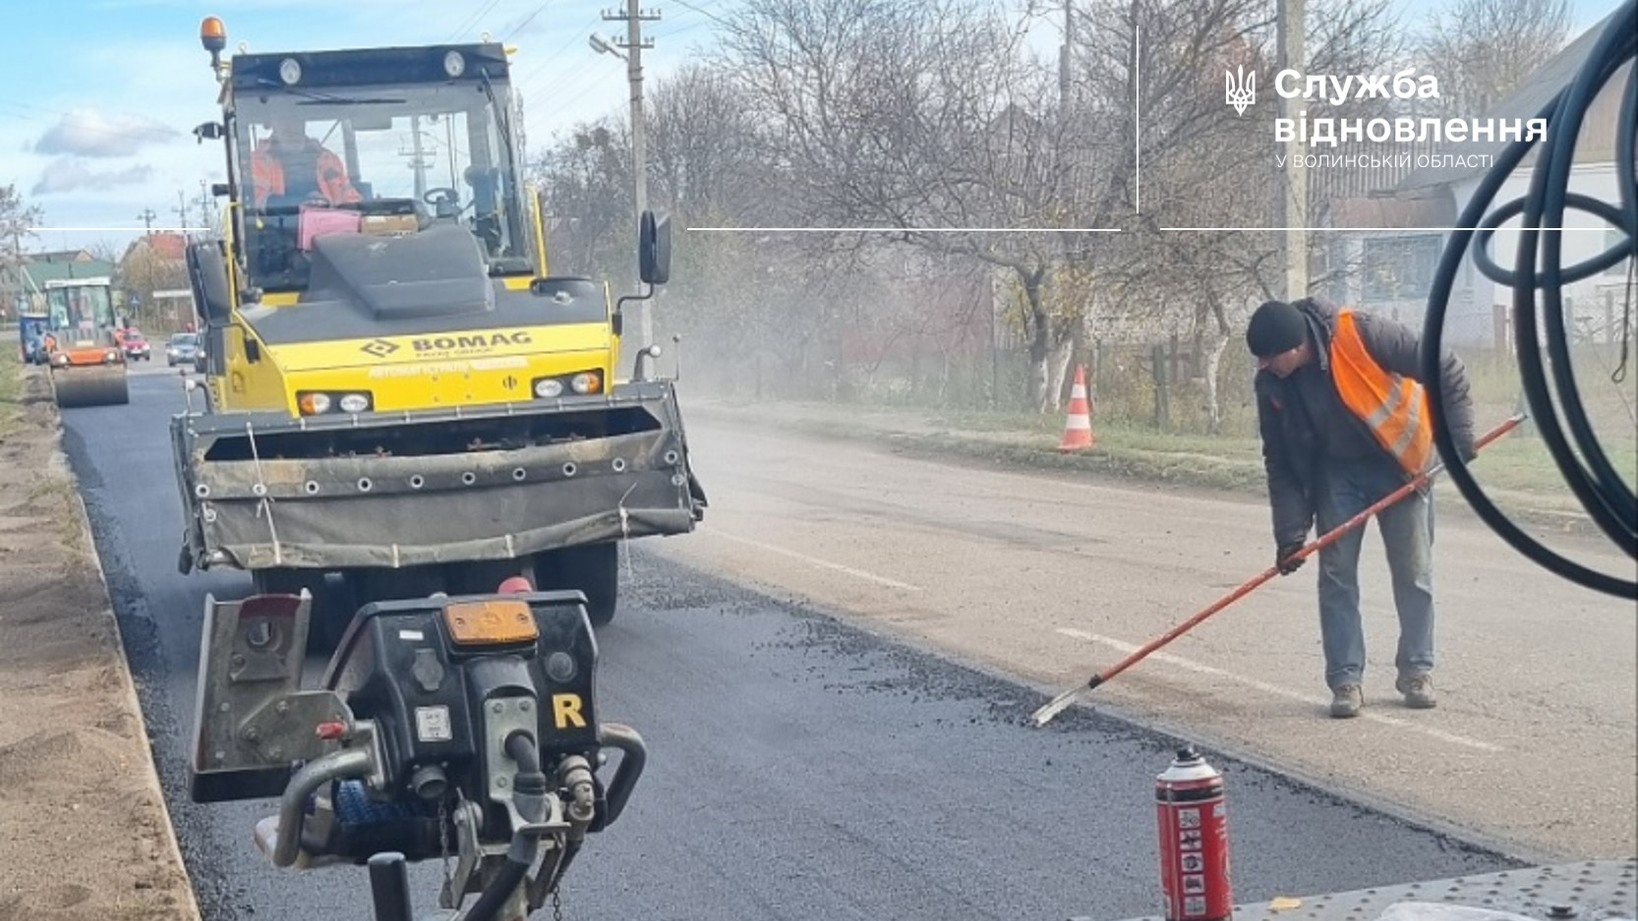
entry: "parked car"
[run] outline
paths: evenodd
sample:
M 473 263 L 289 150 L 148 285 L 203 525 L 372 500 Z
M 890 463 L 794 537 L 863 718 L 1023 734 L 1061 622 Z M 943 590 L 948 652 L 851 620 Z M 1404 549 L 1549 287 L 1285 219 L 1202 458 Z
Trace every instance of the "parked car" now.
M 203 357 L 198 333 L 178 333 L 171 336 L 166 349 L 167 366 L 174 367 L 184 364 L 198 366 Z
M 135 328 L 125 328 L 121 337 L 122 346 L 128 360 L 137 361 L 146 361 L 151 359 L 151 346 L 141 331 Z

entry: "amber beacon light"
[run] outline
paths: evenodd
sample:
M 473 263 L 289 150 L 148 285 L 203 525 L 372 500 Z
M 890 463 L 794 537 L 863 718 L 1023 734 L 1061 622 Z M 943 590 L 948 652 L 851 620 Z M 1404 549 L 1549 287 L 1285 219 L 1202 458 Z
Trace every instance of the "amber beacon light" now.
M 211 53 L 213 65 L 218 64 L 221 51 L 225 49 L 227 41 L 225 25 L 219 17 L 210 16 L 203 19 L 200 26 L 200 39 L 204 49 Z

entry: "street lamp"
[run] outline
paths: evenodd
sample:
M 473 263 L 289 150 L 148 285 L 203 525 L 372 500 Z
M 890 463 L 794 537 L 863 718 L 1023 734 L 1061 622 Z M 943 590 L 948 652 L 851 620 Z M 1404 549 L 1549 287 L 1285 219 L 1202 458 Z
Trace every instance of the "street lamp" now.
M 611 54 L 623 60 L 629 60 L 626 55 L 621 52 L 607 40 L 597 33 L 593 33 L 588 36 L 588 44 L 594 51 L 604 54 Z
M 643 15 L 636 9 L 636 0 L 632 0 L 627 17 L 630 35 L 624 47 L 630 54 L 625 54 L 611 41 L 594 32 L 588 36 L 588 45 L 599 54 L 610 54 L 626 62 L 631 90 L 630 99 L 631 141 L 632 145 L 635 217 L 638 223 L 646 207 L 646 159 L 642 85 L 641 52 L 646 45 L 638 33 L 638 24 Z M 652 342 L 652 319 L 648 305 L 644 304 L 639 319 L 641 347 L 646 349 Z

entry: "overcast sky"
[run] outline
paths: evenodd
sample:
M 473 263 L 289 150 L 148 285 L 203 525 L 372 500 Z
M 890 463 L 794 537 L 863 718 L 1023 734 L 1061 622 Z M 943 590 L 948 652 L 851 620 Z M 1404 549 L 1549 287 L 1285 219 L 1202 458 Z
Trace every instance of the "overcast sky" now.
M 118 252 L 144 228 L 140 213 L 151 209 L 155 228 L 179 226 L 179 192 L 196 219 L 201 183 L 224 178 L 220 144 L 195 144 L 191 127 L 219 117 L 213 76 L 198 40 L 198 24 L 205 15 L 220 15 L 228 26 L 230 51 L 242 43 L 259 51 L 476 41 L 484 33 L 517 47 L 513 83 L 522 91 L 532 148 L 541 149 L 554 133 L 599 116 L 627 111 L 624 62 L 588 48 L 591 33 L 618 34 L 624 25 L 602 20 L 601 12 L 625 5 L 616 0 L 234 0 L 209 4 L 169 0 L 1 0 L 0 30 L 10 41 L 9 53 L 0 56 L 0 185 L 13 184 L 28 202 L 44 208 L 45 224 L 25 249 L 57 249 L 105 243 Z M 645 76 L 659 79 L 710 45 L 714 26 L 711 0 L 645 0 L 645 10 L 658 10 L 663 18 L 644 27 L 657 46 L 645 54 Z M 1577 32 L 1616 9 L 1617 0 L 1574 0 Z M 1399 0 L 1408 24 L 1447 0 Z M 1049 46 L 1058 39 L 1043 19 L 1040 38 Z

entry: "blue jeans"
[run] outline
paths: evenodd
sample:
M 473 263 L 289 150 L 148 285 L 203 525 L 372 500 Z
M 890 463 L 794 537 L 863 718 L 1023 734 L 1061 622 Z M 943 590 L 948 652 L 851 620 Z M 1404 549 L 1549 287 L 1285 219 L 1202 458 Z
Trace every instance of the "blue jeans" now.
M 1396 664 L 1400 677 L 1427 674 L 1434 667 L 1434 607 L 1432 593 L 1433 514 L 1431 496 L 1419 490 L 1378 513 L 1376 519 L 1387 556 L 1400 628 Z M 1366 661 L 1364 637 L 1359 601 L 1358 563 L 1365 527 L 1353 529 L 1319 552 L 1318 594 L 1327 684 L 1333 689 L 1349 684 L 1361 684 Z M 1317 498 L 1316 521 L 1319 534 L 1330 531 L 1405 483 L 1395 466 L 1380 463 L 1328 464 Z

